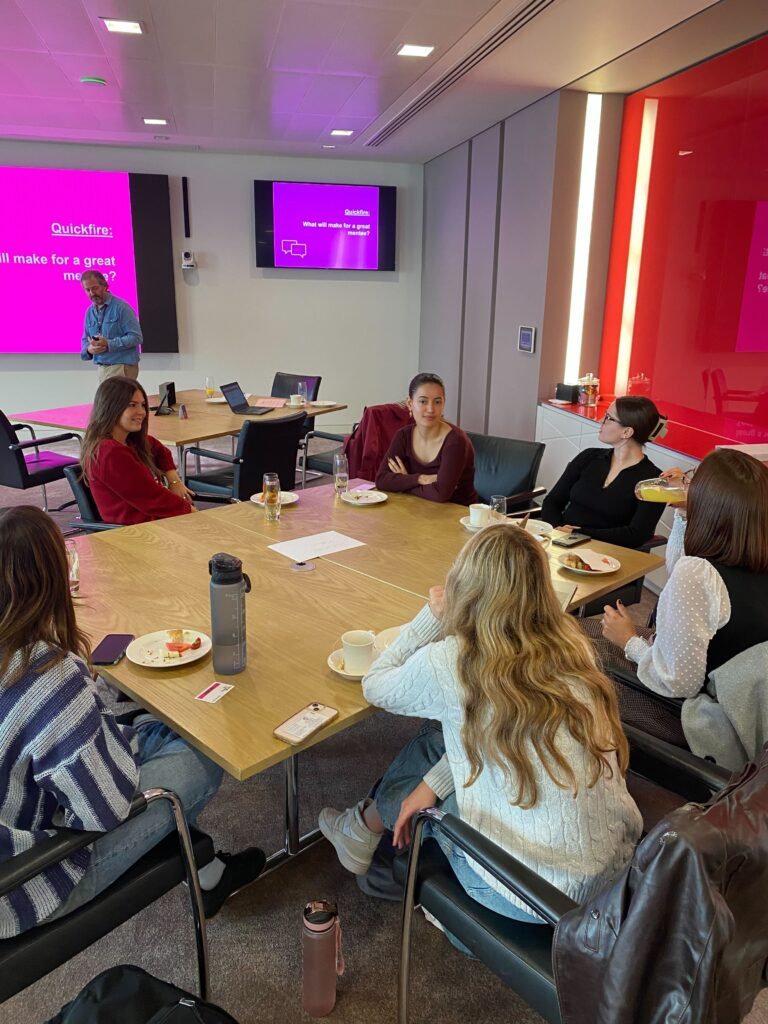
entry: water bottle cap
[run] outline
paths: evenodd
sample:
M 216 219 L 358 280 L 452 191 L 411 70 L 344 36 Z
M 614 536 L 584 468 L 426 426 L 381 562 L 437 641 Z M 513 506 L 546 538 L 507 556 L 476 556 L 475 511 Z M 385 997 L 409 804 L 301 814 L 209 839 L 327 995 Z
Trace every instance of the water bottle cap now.
M 221 552 L 213 555 L 209 562 L 209 572 L 214 582 L 221 583 L 239 582 L 243 579 L 242 566 L 242 561 L 235 556 Z
M 337 917 L 337 908 L 336 904 L 330 901 L 322 900 L 313 900 L 306 904 L 304 910 L 304 919 L 309 925 L 322 926 L 327 925 Z

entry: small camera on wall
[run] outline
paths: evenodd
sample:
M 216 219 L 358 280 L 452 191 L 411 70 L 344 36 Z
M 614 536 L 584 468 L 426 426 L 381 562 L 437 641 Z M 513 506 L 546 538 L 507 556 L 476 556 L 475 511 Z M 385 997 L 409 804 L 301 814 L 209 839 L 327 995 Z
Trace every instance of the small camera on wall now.
M 196 268 L 196 264 L 194 254 L 195 253 L 189 250 L 184 250 L 181 254 L 181 268 L 184 270 Z

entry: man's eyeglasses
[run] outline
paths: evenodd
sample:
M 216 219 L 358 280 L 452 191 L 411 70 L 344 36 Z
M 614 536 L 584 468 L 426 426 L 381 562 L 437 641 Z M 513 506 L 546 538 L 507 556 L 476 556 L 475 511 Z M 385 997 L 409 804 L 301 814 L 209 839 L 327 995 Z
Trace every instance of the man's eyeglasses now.
M 602 420 L 602 424 L 608 421 L 613 422 L 623 427 L 623 425 L 620 420 L 606 412 Z

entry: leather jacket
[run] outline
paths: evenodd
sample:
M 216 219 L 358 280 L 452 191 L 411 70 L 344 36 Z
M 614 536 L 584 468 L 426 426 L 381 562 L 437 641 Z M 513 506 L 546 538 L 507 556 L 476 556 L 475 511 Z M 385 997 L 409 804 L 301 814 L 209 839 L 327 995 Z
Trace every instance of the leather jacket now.
M 665 816 L 637 847 L 632 862 L 612 885 L 561 918 L 554 936 L 553 963 L 563 1024 L 738 1024 L 749 1011 L 757 993 L 768 984 L 768 743 L 757 762 L 751 762 L 707 805 L 687 804 Z

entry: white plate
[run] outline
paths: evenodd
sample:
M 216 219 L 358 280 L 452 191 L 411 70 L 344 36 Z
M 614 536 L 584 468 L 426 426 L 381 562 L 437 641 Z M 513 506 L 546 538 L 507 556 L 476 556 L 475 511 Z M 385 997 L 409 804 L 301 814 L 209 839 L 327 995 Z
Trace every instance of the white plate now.
M 126 656 L 131 662 L 142 667 L 155 668 L 175 668 L 189 664 L 202 658 L 210 652 L 212 645 L 211 639 L 203 633 L 197 630 L 183 629 L 184 642 L 192 643 L 199 636 L 202 642 L 198 649 L 183 652 L 180 657 L 166 660 L 162 656 L 162 652 L 166 650 L 165 644 L 170 641 L 168 630 L 161 630 L 146 634 L 132 641 L 126 650 Z
M 562 568 L 575 574 L 593 577 L 597 575 L 608 574 L 615 572 L 621 568 L 621 563 L 613 557 L 599 553 L 590 549 L 580 549 L 563 553 L 556 558 Z M 569 566 L 563 561 L 570 555 L 576 555 L 589 565 L 590 569 L 586 570 Z
M 387 494 L 376 490 L 360 490 L 354 489 L 341 494 L 341 500 L 349 504 L 357 506 L 362 506 L 379 504 L 387 501 Z
M 337 649 L 330 654 L 327 660 L 328 667 L 337 674 L 343 678 L 356 681 L 360 681 L 365 673 L 356 674 L 347 672 L 343 667 L 343 649 Z
M 227 404 L 227 399 L 224 397 L 212 397 L 205 399 L 206 404 Z
M 396 626 L 385 629 L 377 634 L 373 645 L 374 649 L 377 653 L 381 653 L 387 649 L 398 637 L 402 626 Z
M 281 505 L 291 505 L 296 503 L 300 500 L 298 494 L 294 492 L 285 492 L 281 491 Z M 261 507 L 265 506 L 262 496 L 263 492 L 259 492 L 251 496 L 250 500 Z
M 530 519 L 526 526 L 526 531 L 537 537 L 550 535 L 554 528 L 548 523 L 541 520 L 536 520 Z
M 329 407 L 339 404 L 334 400 L 316 400 L 312 401 L 308 401 L 307 404 L 312 405 L 318 407 Z

